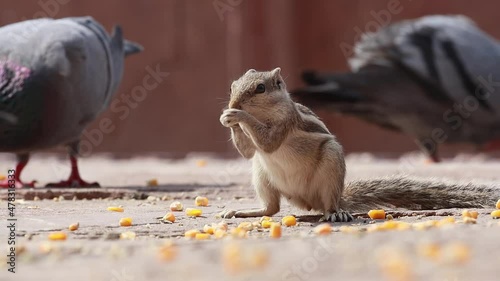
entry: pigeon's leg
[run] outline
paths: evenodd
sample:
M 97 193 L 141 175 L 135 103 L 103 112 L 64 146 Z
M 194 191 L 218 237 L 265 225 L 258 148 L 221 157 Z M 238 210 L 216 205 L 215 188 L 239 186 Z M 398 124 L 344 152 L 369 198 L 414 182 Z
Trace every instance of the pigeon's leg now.
M 93 183 L 89 183 L 83 180 L 80 175 L 78 166 L 77 157 L 79 149 L 79 141 L 74 143 L 70 144 L 69 151 L 71 166 L 71 173 L 68 180 L 62 181 L 58 183 L 50 183 L 45 186 L 47 187 L 100 187 L 99 183 L 95 182 Z
M 7 175 L 5 179 L 4 180 L 0 180 L 0 188 L 8 188 L 12 186 L 12 184 L 14 184 L 16 188 L 29 187 L 34 187 L 36 181 L 34 181 L 27 183 L 22 182 L 20 178 L 22 172 L 29 160 L 29 154 L 20 154 L 18 155 L 17 156 L 17 163 L 13 178 L 9 178 L 13 175 L 11 174 Z M 11 181 L 10 183 L 8 182 Z M 14 181 L 13 183 L 11 182 Z
M 433 163 L 437 163 L 441 162 L 441 160 L 438 154 L 438 149 L 437 144 L 432 145 L 432 144 L 427 143 L 424 141 L 416 140 L 417 145 L 429 156 L 429 162 Z

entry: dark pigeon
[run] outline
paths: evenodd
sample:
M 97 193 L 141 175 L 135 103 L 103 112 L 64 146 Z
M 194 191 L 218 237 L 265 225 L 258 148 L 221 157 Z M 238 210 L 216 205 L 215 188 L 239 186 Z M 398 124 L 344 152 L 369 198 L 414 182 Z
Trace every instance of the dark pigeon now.
M 69 148 L 72 170 L 68 180 L 50 186 L 97 186 L 97 183 L 88 183 L 82 180 L 79 173 L 76 159 L 82 131 L 108 107 L 112 97 L 121 82 L 125 57 L 142 51 L 142 47 L 123 38 L 121 27 L 116 26 L 110 36 L 99 23 L 91 17 L 75 17 L 54 20 L 47 18 L 25 21 L 5 26 L 0 28 L 0 152 L 9 152 L 17 154 L 19 162 L 16 168 L 16 187 L 33 186 L 33 183 L 23 183 L 20 178 L 23 169 L 27 163 L 31 152 L 64 145 Z M 6 187 L 8 182 L 0 182 L 0 186 Z
M 475 144 L 479 148 L 500 149 L 500 96 L 498 92 L 500 84 L 500 43 L 480 29 L 469 19 L 463 16 L 441 16 L 437 15 L 399 22 L 381 29 L 377 33 L 366 34 L 355 46 L 354 56 L 349 61 L 352 72 L 323 74 L 312 72 L 303 72 L 303 79 L 308 86 L 291 92 L 294 98 L 308 106 L 325 109 L 355 116 L 388 129 L 402 132 L 414 138 L 417 144 L 435 161 L 439 161 L 437 146 L 442 143 L 453 143 L 462 142 Z

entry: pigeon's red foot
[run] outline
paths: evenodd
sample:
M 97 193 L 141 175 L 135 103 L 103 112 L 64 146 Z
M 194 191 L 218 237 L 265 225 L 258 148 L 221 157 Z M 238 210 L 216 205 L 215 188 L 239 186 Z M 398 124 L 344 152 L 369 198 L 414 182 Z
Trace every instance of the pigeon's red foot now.
M 81 179 L 70 179 L 68 180 L 62 181 L 58 183 L 50 183 L 46 185 L 46 187 L 61 188 L 67 188 L 86 187 L 100 187 L 99 183 L 95 182 L 93 183 L 89 183 Z
M 35 186 L 36 181 L 34 181 L 27 183 L 23 182 L 19 180 L 14 180 L 14 182 L 9 182 L 9 180 L 5 179 L 0 181 L 0 188 L 10 188 L 14 186 L 16 187 L 14 188 L 34 188 Z

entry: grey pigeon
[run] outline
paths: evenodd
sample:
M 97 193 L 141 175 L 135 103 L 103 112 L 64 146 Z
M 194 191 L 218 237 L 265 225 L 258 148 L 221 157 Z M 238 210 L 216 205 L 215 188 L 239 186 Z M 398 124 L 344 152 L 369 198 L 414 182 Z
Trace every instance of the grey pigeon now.
M 414 138 L 417 144 L 435 161 L 439 161 L 437 145 L 444 143 L 466 142 L 488 150 L 500 148 L 500 95 L 498 91 L 500 84 L 500 43 L 477 27 L 475 23 L 463 16 L 444 16 L 436 15 L 395 23 L 370 34 L 365 34 L 355 46 L 354 55 L 349 61 L 352 72 L 321 74 L 310 72 L 303 72 L 303 79 L 308 86 L 293 91 L 293 95 L 298 101 L 315 108 L 324 108 L 333 111 L 356 116 L 364 120 L 388 129 L 402 132 Z
M 83 130 L 107 108 L 122 78 L 125 57 L 142 51 L 142 47 L 123 38 L 121 27 L 116 26 L 111 37 L 98 22 L 91 17 L 74 17 L 54 20 L 47 18 L 25 21 L 5 26 L 0 28 L 0 152 L 16 153 L 19 159 L 16 169 L 16 187 L 33 186 L 33 183 L 23 183 L 20 178 L 23 169 L 27 163 L 31 152 L 64 145 L 69 147 L 72 171 L 68 180 L 50 186 L 96 186 L 98 183 L 88 183 L 82 180 L 78 170 L 77 159 L 79 143 Z M 3 188 L 9 185 L 5 181 L 0 183 Z

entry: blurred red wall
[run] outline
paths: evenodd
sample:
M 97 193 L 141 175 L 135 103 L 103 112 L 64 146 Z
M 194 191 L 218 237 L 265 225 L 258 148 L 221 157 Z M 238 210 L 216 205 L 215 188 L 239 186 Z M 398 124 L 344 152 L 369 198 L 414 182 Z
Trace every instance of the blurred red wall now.
M 105 113 L 101 118 L 110 118 L 115 129 L 95 142 L 92 152 L 110 152 L 120 155 L 154 153 L 180 157 L 190 152 L 212 152 L 235 155 L 235 151 L 230 144 L 228 131 L 219 124 L 219 116 L 227 100 L 229 84 L 250 67 L 265 70 L 281 65 L 289 90 L 300 85 L 300 72 L 305 69 L 330 70 L 347 70 L 346 58 L 340 46 L 352 45 L 360 30 L 364 31 L 377 25 L 430 14 L 466 14 L 493 36 L 500 37 L 500 26 L 497 19 L 500 2 L 491 0 L 478 2 L 462 0 L 429 1 L 417 0 L 338 1 L 260 0 L 155 0 L 139 1 L 125 0 L 89 1 L 69 0 L 42 0 L 38 1 L 1 1 L 0 12 L 1 25 L 46 14 L 57 17 L 92 15 L 110 30 L 116 22 L 122 25 L 127 38 L 141 43 L 146 48 L 144 53 L 128 58 L 123 82 L 115 97 L 116 108 Z M 397 153 L 417 149 L 412 140 L 402 135 L 385 131 L 356 120 L 320 112 L 329 127 L 339 138 L 347 152 L 364 151 Z M 141 101 L 128 103 L 124 100 L 143 83 L 143 78 L 149 75 L 148 68 L 169 72 L 168 76 L 155 88 L 140 97 Z M 88 131 L 95 133 L 99 123 L 98 119 Z

